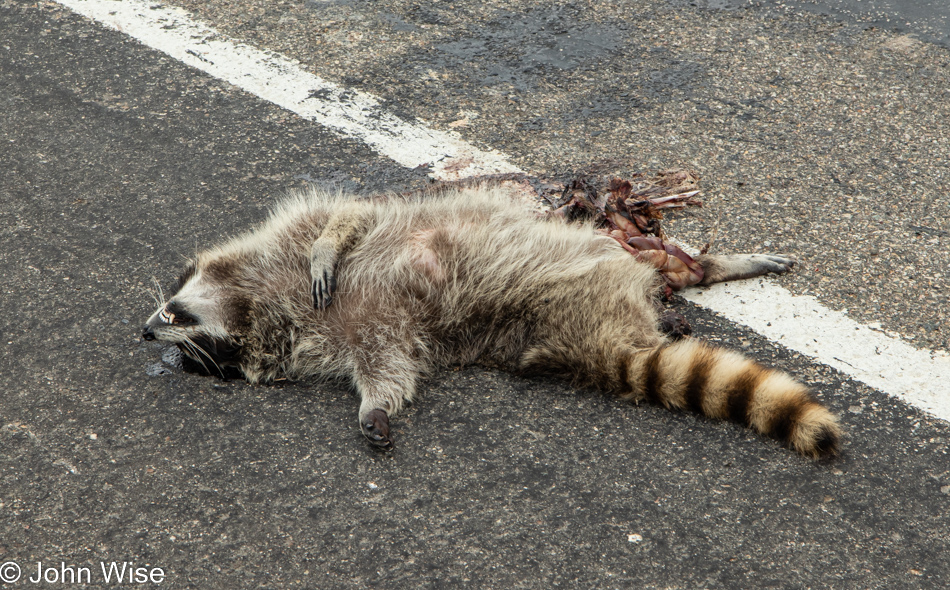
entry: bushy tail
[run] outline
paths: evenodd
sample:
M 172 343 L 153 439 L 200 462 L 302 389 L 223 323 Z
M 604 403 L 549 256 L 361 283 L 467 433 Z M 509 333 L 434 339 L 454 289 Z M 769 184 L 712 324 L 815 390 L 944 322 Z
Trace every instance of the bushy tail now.
M 734 352 L 709 346 L 698 340 L 685 339 L 652 350 L 631 352 L 618 368 L 624 373 L 619 380 L 627 385 L 620 390 L 625 397 L 639 400 L 644 399 L 671 409 L 687 409 L 715 418 L 728 419 L 747 426 L 760 433 L 780 440 L 802 454 L 815 458 L 836 454 L 841 434 L 836 418 L 808 392 L 807 388 L 782 372 L 765 368 Z

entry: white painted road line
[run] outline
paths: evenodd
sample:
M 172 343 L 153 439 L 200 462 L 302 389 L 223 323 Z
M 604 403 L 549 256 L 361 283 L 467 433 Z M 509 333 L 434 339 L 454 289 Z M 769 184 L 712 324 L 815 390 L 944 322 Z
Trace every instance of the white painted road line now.
M 144 44 L 346 136 L 361 139 L 378 152 L 409 168 L 430 162 L 434 177 L 448 179 L 484 174 L 520 171 L 498 152 L 476 149 L 454 134 L 430 129 L 420 122 L 408 123 L 384 111 L 375 96 L 337 86 L 303 70 L 297 63 L 282 56 L 233 41 L 189 17 L 184 10 L 139 0 L 57 0 L 60 4 L 129 35 Z M 813 358 L 867 384 L 945 420 L 950 420 L 950 356 L 914 348 L 901 340 L 855 322 L 843 314 L 824 307 L 814 297 L 796 296 L 771 282 L 763 280 L 731 283 L 704 290 L 684 291 L 686 298 L 751 328 L 786 347 Z
M 183 9 L 137 0 L 58 0 L 60 4 L 128 35 L 148 46 L 343 135 L 362 140 L 376 151 L 407 167 L 430 164 L 435 178 L 447 180 L 476 175 L 518 171 L 498 152 L 478 150 L 453 133 L 430 129 L 421 122 L 407 122 L 381 109 L 379 99 L 369 94 L 344 88 L 305 71 L 296 62 L 278 54 L 259 50 L 221 35 L 209 27 L 194 20 Z
M 787 348 L 816 359 L 864 383 L 898 398 L 944 420 L 950 419 L 950 355 L 917 349 L 901 340 L 850 319 L 844 313 L 826 308 L 812 296 L 795 296 L 785 289 L 768 280 L 761 279 L 719 284 L 705 290 L 689 289 L 681 293 L 687 299 L 714 311 L 737 323 L 745 325 Z

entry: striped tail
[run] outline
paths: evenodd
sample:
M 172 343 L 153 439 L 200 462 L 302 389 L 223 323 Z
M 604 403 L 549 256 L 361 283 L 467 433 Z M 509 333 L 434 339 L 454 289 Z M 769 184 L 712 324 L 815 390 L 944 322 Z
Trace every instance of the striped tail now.
M 782 372 L 765 368 L 734 352 L 711 347 L 700 341 L 688 338 L 655 349 L 635 352 L 629 355 L 621 368 L 626 386 L 620 390 L 624 397 L 640 400 L 644 399 L 671 409 L 687 409 L 715 418 L 731 420 L 749 427 L 762 434 L 778 439 L 803 455 L 817 458 L 837 454 L 841 430 L 835 417 L 809 393 L 806 387 Z

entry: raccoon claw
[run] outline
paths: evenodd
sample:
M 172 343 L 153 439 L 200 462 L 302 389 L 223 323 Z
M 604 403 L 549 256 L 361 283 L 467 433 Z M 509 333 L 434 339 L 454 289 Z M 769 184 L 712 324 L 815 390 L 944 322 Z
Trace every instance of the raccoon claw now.
M 789 272 L 796 263 L 795 259 L 788 257 L 776 255 L 760 255 L 767 260 L 760 262 L 768 272 L 772 272 L 778 274 L 783 274 Z
M 383 451 L 391 451 L 394 447 L 390 434 L 388 416 L 384 410 L 376 409 L 368 413 L 361 422 L 361 429 L 363 434 L 369 441 L 374 446 Z
M 331 304 L 333 299 L 332 294 L 335 290 L 336 286 L 336 279 L 332 272 L 324 271 L 320 277 L 314 279 L 312 283 L 312 289 L 313 305 L 315 309 L 325 309 Z
M 784 256 L 768 254 L 754 254 L 748 256 L 749 268 L 737 278 L 751 278 L 757 276 L 761 276 L 769 273 L 784 274 L 790 271 L 797 261 L 792 258 Z

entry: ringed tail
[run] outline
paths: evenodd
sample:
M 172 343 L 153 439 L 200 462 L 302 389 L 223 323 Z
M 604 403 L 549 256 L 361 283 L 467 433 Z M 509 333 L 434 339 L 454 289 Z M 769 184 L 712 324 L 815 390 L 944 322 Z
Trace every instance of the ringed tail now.
M 623 397 L 639 400 L 644 399 L 670 409 L 690 410 L 714 418 L 730 420 L 747 426 L 759 433 L 777 439 L 802 454 L 816 459 L 837 454 L 842 431 L 834 415 L 813 397 L 806 387 L 783 372 L 763 367 L 735 352 L 709 346 L 700 341 L 688 338 L 649 350 L 632 352 L 620 366 L 621 393 Z

